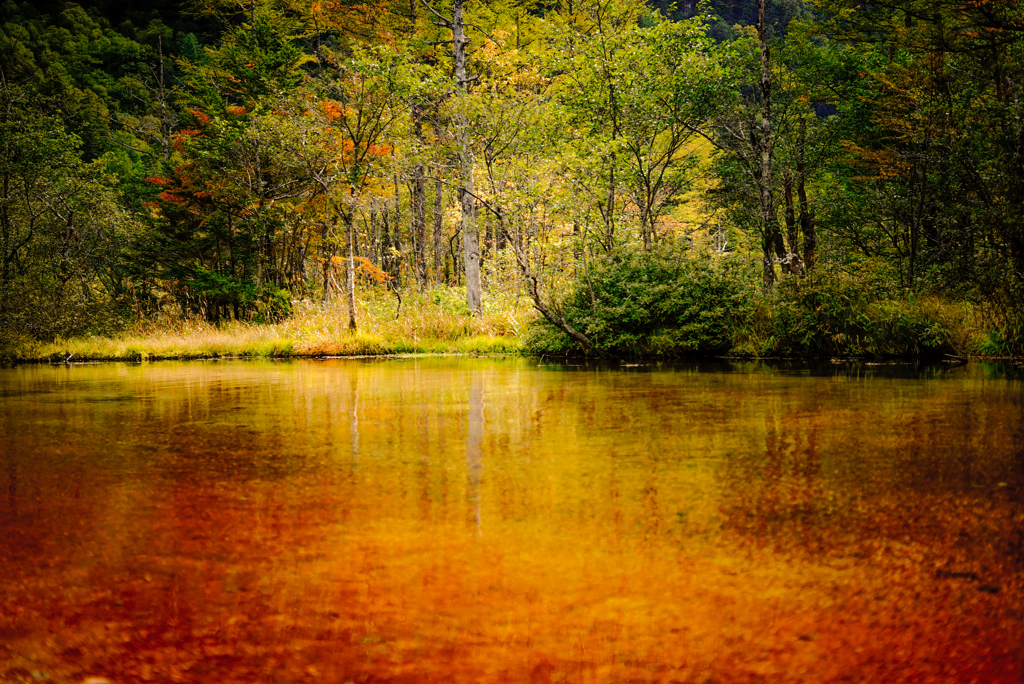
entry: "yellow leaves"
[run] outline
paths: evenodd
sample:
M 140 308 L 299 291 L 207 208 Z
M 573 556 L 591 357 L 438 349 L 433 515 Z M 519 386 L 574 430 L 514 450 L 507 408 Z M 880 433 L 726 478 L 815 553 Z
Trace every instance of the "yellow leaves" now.
M 354 36 L 363 41 L 391 44 L 393 40 L 393 27 L 408 21 L 399 12 L 403 11 L 404 7 L 400 10 L 392 3 L 383 0 L 375 2 L 369 0 L 361 2 L 349 2 L 342 0 L 321 0 L 310 5 L 310 16 L 320 30 L 334 30 Z
M 502 29 L 496 29 L 484 39 L 483 44 L 474 54 L 474 58 L 479 61 L 482 70 L 488 75 L 478 85 L 476 89 L 487 92 L 505 92 L 525 89 L 534 90 L 546 81 L 540 74 L 539 63 L 524 51 L 508 44 L 511 38 L 510 31 Z
M 870 172 L 869 177 L 875 177 L 889 179 L 901 177 L 908 173 L 911 165 L 906 160 L 901 158 L 895 150 L 889 149 L 871 149 L 860 146 L 851 141 L 842 141 L 842 148 L 852 156 L 852 163 Z

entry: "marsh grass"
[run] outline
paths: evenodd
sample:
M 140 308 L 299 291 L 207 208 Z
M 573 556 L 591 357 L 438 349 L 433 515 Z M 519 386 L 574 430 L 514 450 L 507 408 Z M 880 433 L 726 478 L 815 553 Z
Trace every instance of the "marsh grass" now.
M 357 331 L 351 332 L 343 299 L 326 302 L 293 301 L 291 316 L 277 323 L 226 321 L 214 324 L 199 318 L 184 318 L 169 310 L 113 336 L 86 336 L 42 342 L 25 337 L 0 336 L 0 361 L 131 361 L 214 358 L 269 358 L 419 354 L 587 354 L 585 350 L 573 349 L 564 335 L 539 319 L 526 298 L 514 288 L 491 290 L 485 298 L 483 315 L 473 317 L 466 306 L 463 288 L 439 288 L 423 292 L 394 293 L 379 288 L 362 291 L 357 301 Z M 672 357 L 702 352 L 747 357 L 775 357 L 999 355 L 989 323 L 976 306 L 933 298 L 884 297 L 858 278 L 820 276 L 782 285 L 770 294 L 751 291 L 742 301 L 728 301 L 717 288 L 696 287 L 693 303 L 684 296 L 688 290 L 674 273 L 667 291 L 699 314 L 687 324 L 675 313 L 676 327 L 634 331 L 636 349 L 613 349 L 618 352 L 655 357 Z M 634 320 L 639 310 L 653 315 L 665 307 L 618 293 L 601 319 L 587 331 L 628 334 L 620 319 Z M 647 297 L 656 290 L 647 277 L 640 291 Z M 731 275 L 727 280 L 740 292 L 746 286 Z M 725 327 L 709 338 L 711 323 Z
M 411 354 L 512 354 L 521 352 L 521 332 L 534 316 L 526 300 L 507 293 L 496 293 L 486 298 L 482 316 L 472 316 L 464 303 L 464 289 L 441 288 L 430 291 L 403 293 L 400 298 L 393 293 L 375 289 L 361 294 L 357 302 L 357 331 L 350 331 L 343 299 L 326 302 L 294 301 L 292 315 L 277 323 L 225 321 L 216 324 L 197 318 L 183 318 L 168 311 L 150 320 L 142 321 L 120 334 L 111 337 L 89 336 L 43 342 L 19 340 L 6 344 L 5 356 L 12 361 L 48 360 L 53 361 L 118 360 L 129 361 L 239 357 L 247 358 Z

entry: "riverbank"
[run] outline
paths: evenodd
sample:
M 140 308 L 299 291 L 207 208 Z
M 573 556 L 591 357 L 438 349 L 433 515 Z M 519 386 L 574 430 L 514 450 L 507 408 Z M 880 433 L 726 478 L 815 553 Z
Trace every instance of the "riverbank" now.
M 305 358 L 423 354 L 521 354 L 544 357 L 665 360 L 702 357 L 760 359 L 922 359 L 963 361 L 969 358 L 1020 359 L 999 342 L 999 332 L 991 329 L 975 307 L 934 298 L 874 298 L 845 282 L 792 281 L 766 295 L 710 269 L 698 279 L 717 286 L 695 288 L 683 278 L 673 278 L 666 288 L 643 286 L 640 301 L 634 292 L 617 292 L 612 305 L 570 302 L 563 310 L 569 324 L 588 335 L 593 345 L 589 350 L 573 343 L 564 332 L 541 318 L 524 296 L 498 292 L 486 299 L 483 316 L 470 315 L 461 289 L 442 288 L 422 293 L 406 293 L 401 301 L 392 293 L 371 290 L 357 302 L 357 330 L 349 330 L 347 310 L 342 302 L 293 301 L 291 316 L 273 324 L 231 320 L 215 323 L 169 311 L 137 322 L 120 333 L 44 341 L 0 337 L 0 360 L 6 363 L 177 360 L 231 358 Z M 669 306 L 658 298 L 659 292 L 674 299 Z M 700 292 L 700 296 L 685 296 L 688 290 Z
M 34 362 L 180 360 L 207 358 L 300 358 L 307 357 L 412 354 L 521 354 L 523 331 L 534 316 L 525 300 L 492 301 L 479 318 L 471 315 L 453 291 L 437 290 L 427 293 L 407 294 L 401 303 L 396 297 L 383 294 L 358 302 L 356 331 L 349 330 L 347 312 L 342 302 L 319 303 L 300 301 L 293 303 L 293 315 L 277 323 L 262 324 L 239 321 L 224 321 L 215 324 L 199 318 L 184 318 L 166 314 L 141 322 L 113 336 L 89 336 L 49 341 L 18 339 L 8 341 L 0 353 L 5 361 L 17 363 Z

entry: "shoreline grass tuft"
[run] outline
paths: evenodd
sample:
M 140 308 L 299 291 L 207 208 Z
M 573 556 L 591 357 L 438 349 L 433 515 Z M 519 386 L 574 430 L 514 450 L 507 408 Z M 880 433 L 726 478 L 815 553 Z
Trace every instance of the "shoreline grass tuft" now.
M 418 293 L 406 293 L 401 301 L 391 293 L 370 291 L 357 304 L 357 330 L 349 330 L 348 313 L 342 300 L 323 303 L 304 300 L 293 302 L 293 315 L 277 323 L 255 323 L 239 321 L 208 322 L 199 318 L 183 318 L 167 312 L 110 337 L 90 336 L 41 342 L 22 339 L 7 341 L 3 356 L 11 362 L 120 361 L 181 360 L 219 358 L 278 358 L 412 354 L 522 354 L 522 333 L 535 316 L 526 299 L 496 295 L 486 302 L 482 316 L 472 316 L 464 302 L 464 293 L 453 287 Z

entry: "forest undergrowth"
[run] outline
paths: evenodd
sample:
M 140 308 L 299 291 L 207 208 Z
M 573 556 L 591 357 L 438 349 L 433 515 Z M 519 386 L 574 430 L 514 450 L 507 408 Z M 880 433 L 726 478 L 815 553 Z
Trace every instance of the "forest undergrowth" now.
M 855 270 L 823 268 L 806 276 L 785 278 L 769 292 L 758 287 L 756 271 L 738 259 L 680 254 L 668 245 L 649 251 L 623 251 L 597 259 L 559 294 L 550 295 L 553 311 L 590 341 L 586 347 L 539 314 L 520 287 L 496 288 L 485 297 L 482 315 L 474 315 L 465 304 L 465 288 L 438 287 L 420 292 L 394 292 L 382 286 L 364 288 L 358 296 L 359 327 L 350 330 L 344 299 L 292 301 L 290 315 L 275 322 L 232 320 L 211 321 L 168 305 L 160 313 L 139 318 L 119 333 L 37 341 L 19 337 L 3 340 L 0 356 L 8 362 L 65 362 L 227 358 L 271 358 L 429 354 L 524 354 L 536 356 L 623 359 L 666 359 L 722 357 L 815 359 L 837 358 L 966 358 L 972 356 L 1014 356 L 1005 332 L 986 310 L 968 301 L 955 301 L 936 295 L 907 296 L 869 264 Z
M 360 322 L 356 330 L 350 330 L 343 300 L 318 301 L 298 300 L 292 304 L 292 314 L 278 322 L 224 321 L 213 323 L 199 316 L 185 316 L 170 307 L 155 316 L 141 319 L 120 333 L 108 336 L 94 335 L 40 342 L 22 339 L 8 341 L 2 354 L 12 361 L 133 361 L 238 357 L 247 358 L 271 358 L 413 354 L 499 354 L 520 353 L 522 329 L 534 318 L 526 299 L 496 295 L 486 301 L 482 316 L 471 316 L 464 303 L 464 289 L 442 288 L 429 291 L 394 294 L 381 288 L 370 290 L 359 298 Z

